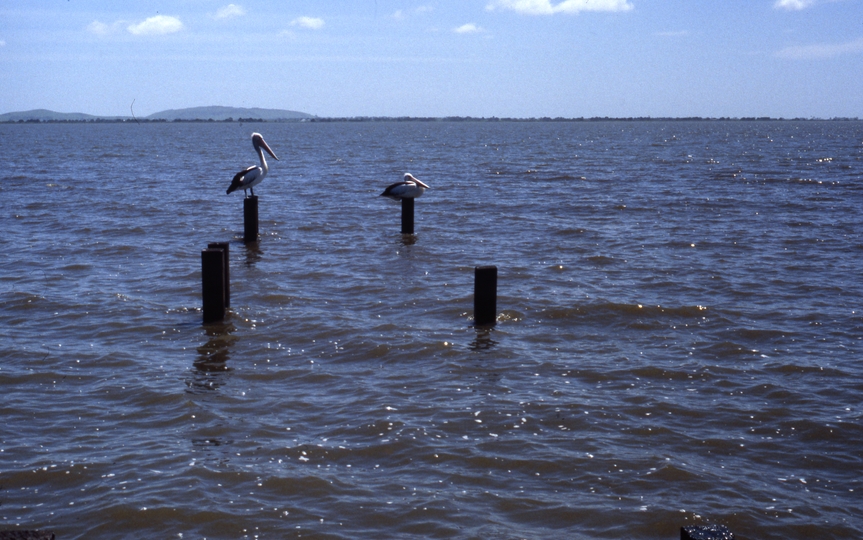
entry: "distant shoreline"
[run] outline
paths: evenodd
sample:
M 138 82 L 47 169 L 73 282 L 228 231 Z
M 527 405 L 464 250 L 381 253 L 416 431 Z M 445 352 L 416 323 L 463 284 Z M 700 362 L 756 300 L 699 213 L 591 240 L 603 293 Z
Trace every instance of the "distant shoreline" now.
M 438 117 L 418 116 L 380 116 L 322 117 L 294 110 L 219 106 L 203 106 L 180 109 L 169 109 L 141 117 L 132 110 L 130 115 L 104 116 L 76 112 L 66 113 L 43 109 L 35 109 L 0 114 L 0 123 L 118 123 L 213 122 L 246 123 L 283 122 L 591 122 L 614 121 L 644 122 L 717 121 L 803 121 L 807 120 L 830 121 L 856 121 L 860 119 L 845 117 L 821 118 L 774 118 L 765 116 L 755 117 L 702 117 L 698 116 L 678 117 L 652 117 L 648 116 L 632 117 L 548 117 L 501 117 L 447 116 Z
M 588 117 L 569 118 L 561 117 L 520 118 L 498 117 L 323 117 L 274 119 L 252 118 L 230 118 L 218 120 L 210 119 L 144 119 L 128 117 L 96 117 L 84 119 L 34 119 L 0 120 L 0 124 L 77 124 L 132 123 L 143 124 L 148 123 L 338 123 L 381 122 L 607 122 L 611 121 L 622 122 L 752 122 L 826 121 L 831 122 L 861 121 L 855 117 L 819 118 L 784 118 L 762 117 Z

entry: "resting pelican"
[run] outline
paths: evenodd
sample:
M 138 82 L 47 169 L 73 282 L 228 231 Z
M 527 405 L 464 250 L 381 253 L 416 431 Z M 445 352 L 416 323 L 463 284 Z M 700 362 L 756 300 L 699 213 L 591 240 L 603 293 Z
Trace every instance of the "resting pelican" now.
M 426 189 L 430 189 L 430 186 L 417 179 L 409 173 L 404 174 L 404 181 L 390 185 L 381 195 L 397 200 L 420 197 Z
M 253 133 L 252 138 L 253 146 L 259 157 L 260 161 L 260 166 L 251 166 L 237 173 L 234 177 L 226 192 L 228 194 L 238 189 L 242 188 L 245 192 L 249 189 L 254 197 L 253 187 L 257 185 L 264 179 L 268 172 L 268 166 L 263 151 L 266 150 L 274 159 L 279 160 L 259 133 Z

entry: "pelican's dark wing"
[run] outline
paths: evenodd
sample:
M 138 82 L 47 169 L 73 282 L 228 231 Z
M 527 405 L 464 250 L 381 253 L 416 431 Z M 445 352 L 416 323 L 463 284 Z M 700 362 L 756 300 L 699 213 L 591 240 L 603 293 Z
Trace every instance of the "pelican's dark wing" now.
M 393 184 L 387 187 L 381 195 L 382 196 L 390 197 L 396 199 L 400 199 L 402 194 L 404 193 L 404 188 L 409 185 L 414 185 L 409 182 L 401 181 Z
M 234 177 L 229 187 L 226 192 L 228 194 L 238 189 L 242 189 L 250 183 L 261 174 L 262 171 L 260 167 L 256 166 L 251 166 L 237 173 Z

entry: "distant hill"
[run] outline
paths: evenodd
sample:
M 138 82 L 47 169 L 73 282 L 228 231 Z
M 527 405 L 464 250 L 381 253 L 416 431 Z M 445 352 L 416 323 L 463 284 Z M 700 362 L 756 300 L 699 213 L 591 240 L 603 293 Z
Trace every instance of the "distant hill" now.
M 115 119 L 119 117 L 101 117 L 80 113 L 63 113 L 52 111 L 45 109 L 35 109 L 33 110 L 0 114 L 0 122 L 35 121 L 90 121 L 102 118 Z
M 306 113 L 288 110 L 255 108 L 244 108 L 213 106 L 162 111 L 136 120 L 143 121 L 179 121 L 210 120 L 217 121 L 258 119 L 268 121 L 313 119 L 318 117 Z M 99 116 L 80 113 L 64 113 L 43 109 L 33 110 L 0 114 L 0 122 L 72 122 L 105 121 L 133 121 L 133 116 Z
M 288 110 L 255 108 L 243 108 L 216 106 L 208 106 L 164 111 L 147 116 L 147 120 L 212 120 L 217 121 L 247 119 L 260 119 L 269 121 L 284 120 L 309 119 L 316 117 L 306 113 Z

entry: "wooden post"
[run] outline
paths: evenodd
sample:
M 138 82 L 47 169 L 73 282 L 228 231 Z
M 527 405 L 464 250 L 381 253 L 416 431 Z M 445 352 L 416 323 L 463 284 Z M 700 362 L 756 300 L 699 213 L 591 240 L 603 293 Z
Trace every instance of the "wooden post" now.
M 414 234 L 414 198 L 401 198 L 402 207 L 401 230 L 401 234 Z
M 229 242 L 216 242 L 214 243 L 209 243 L 207 248 L 214 249 L 224 249 L 224 288 L 225 308 L 230 307 L 230 290 L 229 251 Z
M 225 265 L 224 261 L 225 253 L 224 249 L 207 249 L 201 251 L 202 270 L 203 319 L 205 324 L 223 320 L 225 315 L 225 281 L 224 271 Z
M 498 270 L 496 266 L 476 266 L 475 271 L 474 314 L 476 326 L 489 325 L 495 324 L 497 315 L 497 280 Z
M 259 229 L 258 224 L 258 196 L 252 196 L 250 197 L 244 198 L 244 242 L 249 243 L 258 241 L 258 233 Z

